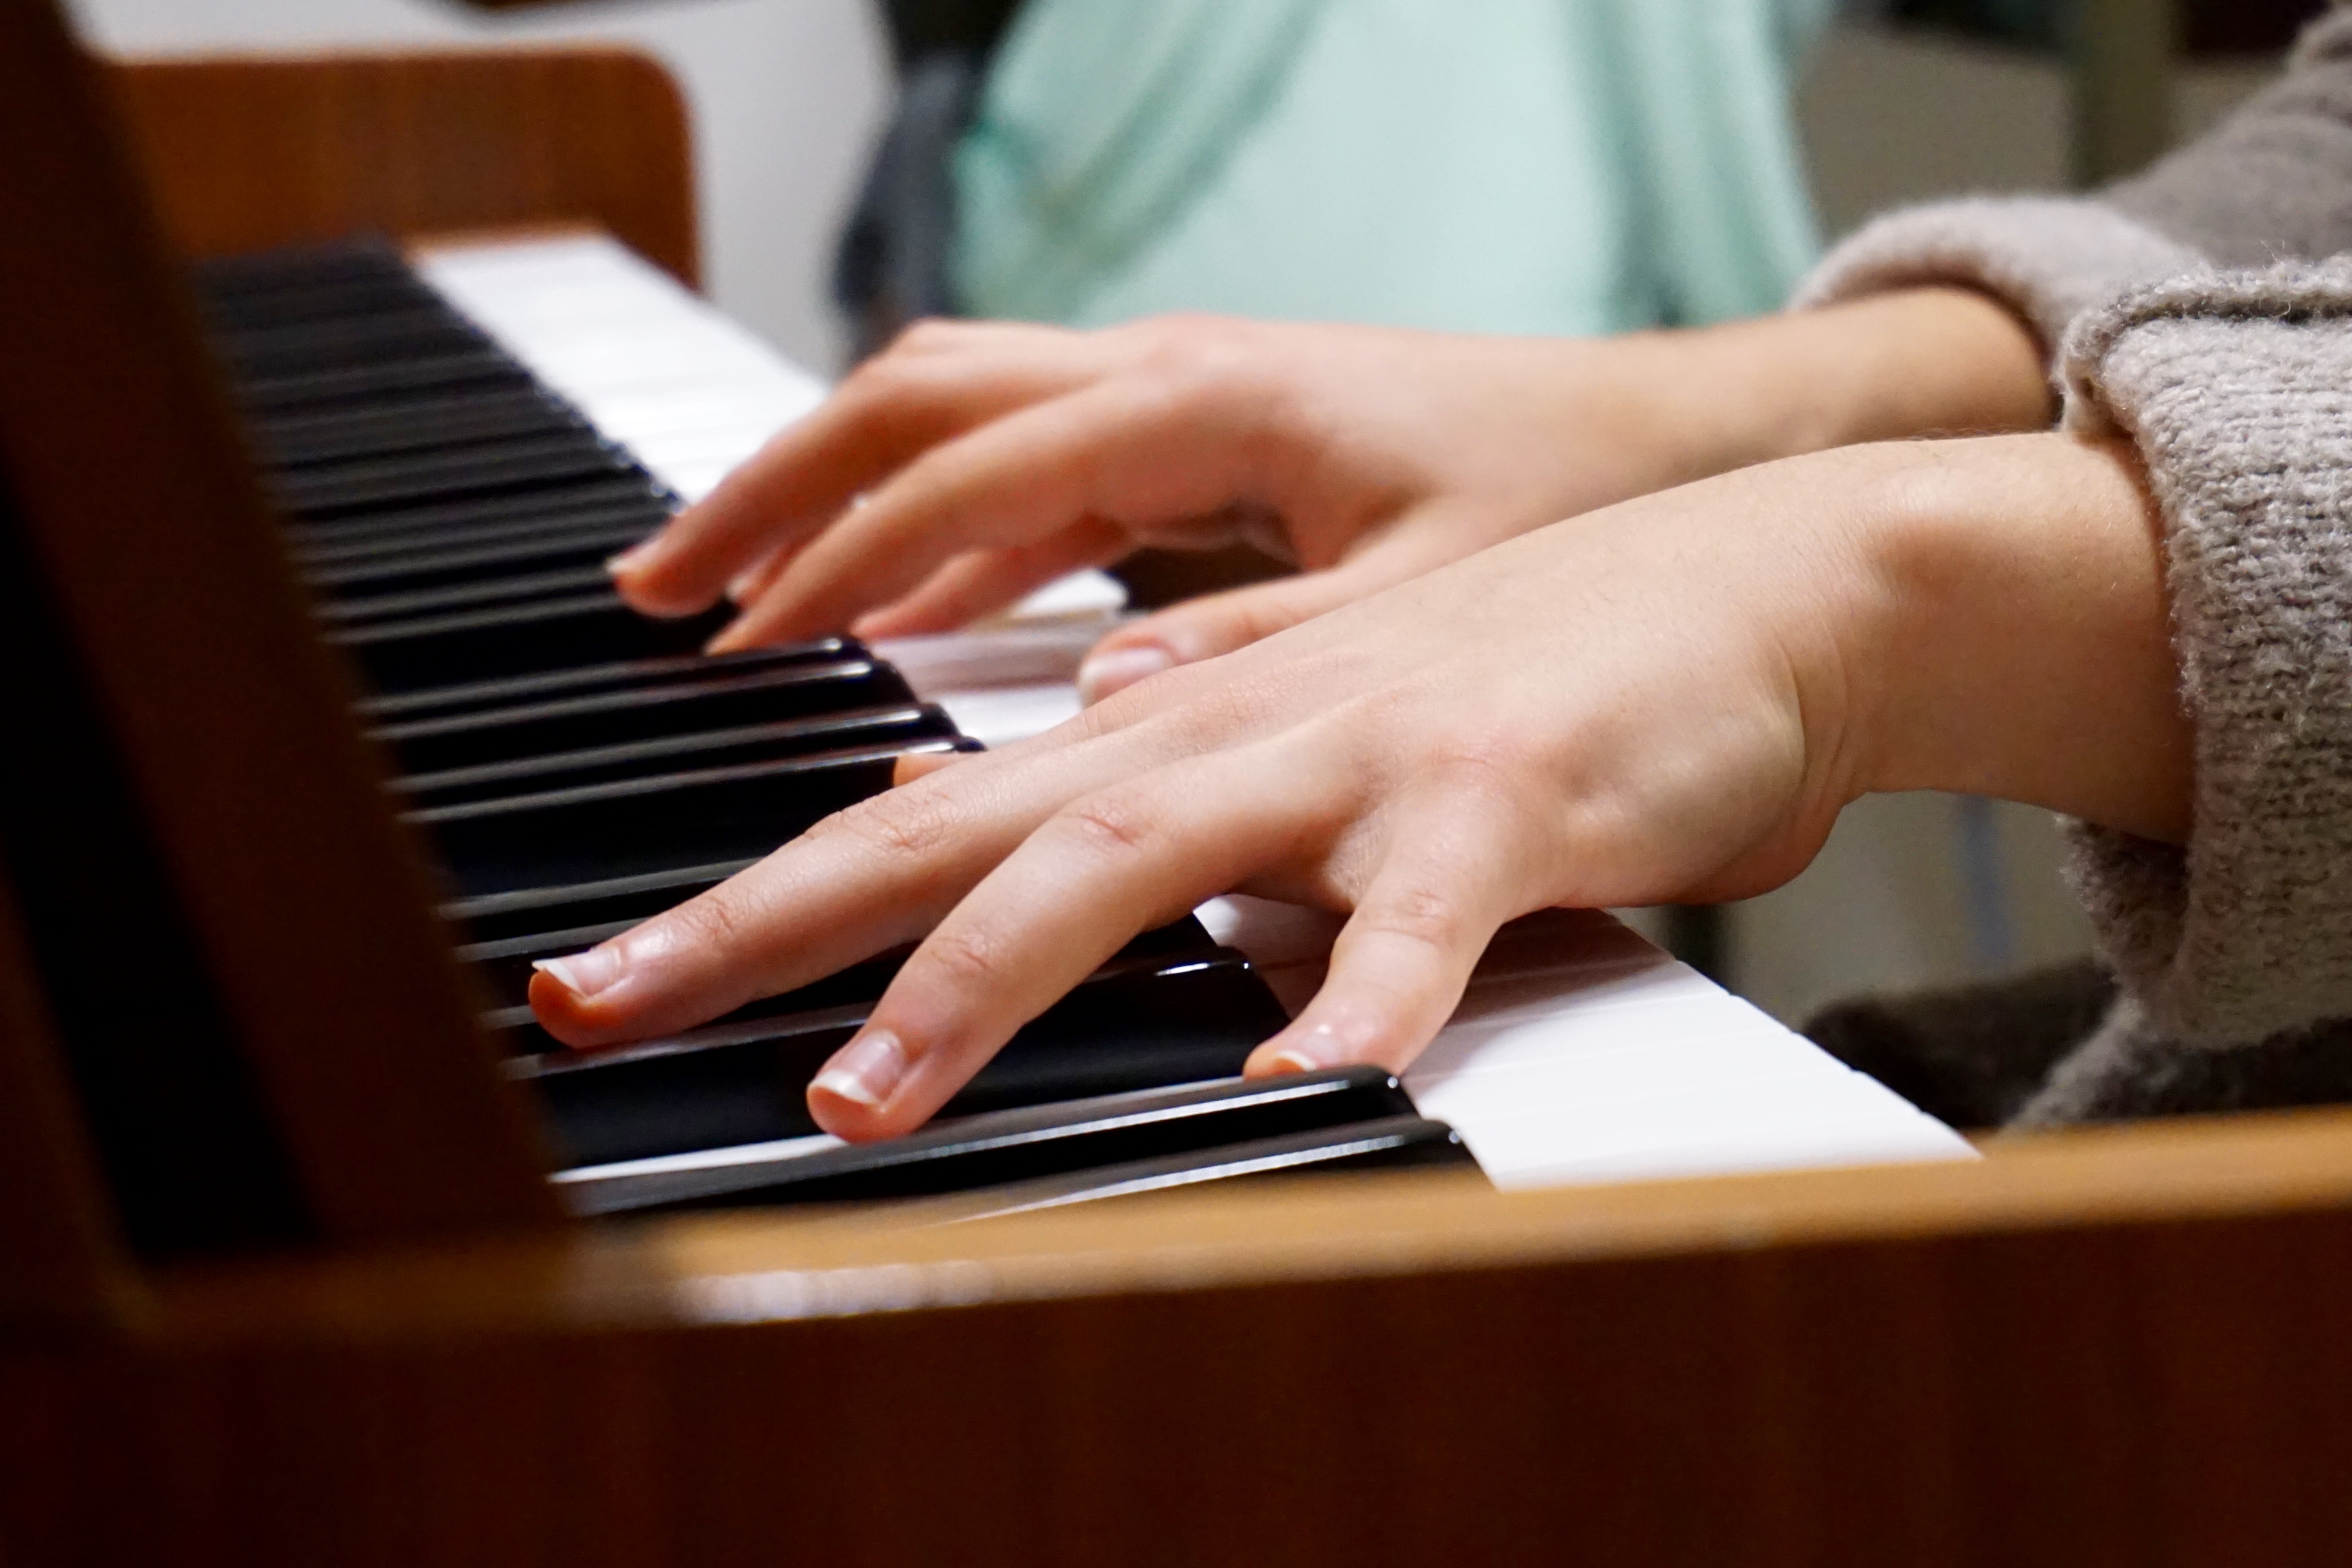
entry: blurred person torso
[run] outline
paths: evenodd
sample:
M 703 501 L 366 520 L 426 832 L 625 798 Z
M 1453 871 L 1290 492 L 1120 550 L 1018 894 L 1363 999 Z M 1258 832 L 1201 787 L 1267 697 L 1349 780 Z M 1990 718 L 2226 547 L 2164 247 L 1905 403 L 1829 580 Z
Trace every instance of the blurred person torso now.
M 1700 323 L 1775 309 L 1816 254 L 1816 235 L 1790 106 L 1791 76 L 1835 0 L 1029 0 L 1004 39 L 956 157 L 952 287 L 970 314 L 1099 325 L 1176 309 L 1499 332 L 1592 335 L 1654 325 Z

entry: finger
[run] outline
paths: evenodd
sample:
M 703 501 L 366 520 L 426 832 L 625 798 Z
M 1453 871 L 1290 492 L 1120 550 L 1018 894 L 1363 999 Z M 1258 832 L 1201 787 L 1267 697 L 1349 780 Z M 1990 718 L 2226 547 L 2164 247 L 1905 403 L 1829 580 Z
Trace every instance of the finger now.
M 856 636 L 870 639 L 950 631 L 1014 605 L 1034 591 L 1078 569 L 1113 563 L 1129 551 L 1132 542 L 1121 528 L 1098 519 L 1086 519 L 1034 544 L 971 552 L 950 561 L 904 599 L 862 617 L 850 627 Z
M 1357 599 L 1374 590 L 1359 586 L 1360 575 L 1344 566 L 1209 595 L 1159 612 L 1108 635 L 1086 655 L 1076 677 L 1081 700 L 1091 705 L 1163 670 L 1215 658 Z
M 780 547 L 788 547 L 830 522 L 851 500 L 929 448 L 1022 405 L 1062 395 L 1097 374 L 1105 354 L 1079 333 L 1040 330 L 990 337 L 988 352 L 897 352 L 884 354 L 852 374 L 825 404 L 772 439 L 705 499 L 612 563 L 615 583 L 631 604 L 652 614 L 694 614 L 716 601 L 730 581 Z
M 960 752 L 909 752 L 899 755 L 894 762 L 892 787 L 900 787 L 913 783 L 965 759 L 973 753 Z
M 1249 398 L 1208 394 L 1175 399 L 1147 380 L 1106 382 L 1019 409 L 929 451 L 866 496 L 866 503 L 811 541 L 764 595 L 713 643 L 714 649 L 746 647 L 840 628 L 859 615 L 907 595 L 952 556 L 973 549 L 1033 544 L 1092 516 L 1129 528 L 1220 514 L 1252 489 L 1257 440 Z
M 795 988 L 928 931 L 967 891 L 1066 802 L 1130 773 L 1159 765 L 1185 748 L 1181 734 L 1138 725 L 1111 731 L 1074 721 L 1057 742 L 1042 736 L 1013 749 L 970 755 L 952 769 L 927 776 L 838 814 L 717 888 L 581 953 L 545 964 L 530 984 L 530 1005 L 551 1035 L 575 1047 L 602 1046 L 688 1028 L 760 997 Z
M 1083 701 L 1092 704 L 1164 669 L 1213 658 L 1333 610 L 1395 586 L 1466 552 L 1450 544 L 1461 535 L 1431 509 L 1400 516 L 1335 566 L 1188 600 L 1108 634 L 1081 664 L 1077 682 Z
M 1254 1052 L 1244 1071 L 1251 1077 L 1369 1063 L 1401 1072 L 1449 1020 L 1483 952 L 1503 921 L 1530 908 L 1526 847 L 1470 805 L 1451 801 L 1401 830 L 1334 944 L 1325 983 L 1290 1026 Z
M 796 544 L 784 544 L 772 550 L 729 580 L 725 592 L 725 596 L 738 606 L 752 602 L 776 579 L 797 549 Z
M 812 1113 L 824 1129 L 854 1141 L 890 1135 L 916 1127 L 949 1100 L 1013 1035 L 1119 949 L 1136 931 L 1162 924 L 1271 864 L 1297 857 L 1343 821 L 1361 784 L 1356 770 L 1335 752 L 1325 766 L 1301 765 L 1298 747 L 1276 741 L 1188 759 L 1084 796 L 1054 816 L 972 890 L 910 956 L 860 1031 L 814 1079 L 808 1099 Z

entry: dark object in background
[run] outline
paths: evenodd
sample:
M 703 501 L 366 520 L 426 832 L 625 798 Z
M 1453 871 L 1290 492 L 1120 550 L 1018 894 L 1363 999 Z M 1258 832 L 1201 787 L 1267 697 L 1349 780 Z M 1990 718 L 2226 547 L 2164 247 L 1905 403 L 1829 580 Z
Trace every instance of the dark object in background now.
M 851 328 L 853 363 L 880 350 L 905 326 L 923 317 L 959 314 L 948 272 L 955 226 L 955 205 L 950 163 L 955 145 L 971 120 L 990 58 L 1019 0 L 885 0 L 899 86 L 897 102 L 838 244 L 834 294 Z
M 2012 1117 L 2036 1091 L 2057 1061 L 2097 1026 L 2116 993 L 2113 979 L 2096 961 L 2084 958 L 2023 975 L 1885 997 L 1867 997 L 1832 1004 L 1808 1020 L 1801 1032 L 1840 1061 L 1874 1079 L 1927 1112 L 1963 1131 L 1996 1128 Z
M 957 224 L 951 160 L 956 144 L 972 118 L 992 55 L 1018 7 L 1019 0 L 883 0 L 899 79 L 897 102 L 843 231 L 836 253 L 833 294 L 850 328 L 852 364 L 880 352 L 903 328 L 924 317 L 961 315 L 948 270 Z M 1153 609 L 1188 597 L 1285 574 L 1291 567 L 1244 544 L 1207 551 L 1139 551 L 1115 568 L 1137 608 Z
M 1873 11 L 1895 24 L 1939 27 L 2021 47 L 2054 49 L 2063 47 L 2072 6 L 2066 0 L 1884 0 L 1879 5 L 1855 5 L 1856 11 Z M 2325 0 L 2184 0 L 2180 9 L 2181 44 L 2190 56 L 2257 55 L 2284 50 L 2303 26 L 2327 9 Z

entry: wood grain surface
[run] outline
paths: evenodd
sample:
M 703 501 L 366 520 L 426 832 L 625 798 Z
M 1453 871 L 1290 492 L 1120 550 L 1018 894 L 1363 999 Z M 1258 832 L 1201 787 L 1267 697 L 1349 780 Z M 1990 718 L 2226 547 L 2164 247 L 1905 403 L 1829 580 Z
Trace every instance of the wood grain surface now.
M 994 1564 L 1520 1563 L 1865 1564 L 2336 1563 L 2352 1518 L 2352 1348 L 2337 1327 L 2352 1273 L 2352 1142 L 2342 1112 L 2066 1137 L 1983 1163 L 1502 1195 L 1409 1176 L 1168 1200 L 907 1233 L 863 1220 L 751 1216 L 611 1227 L 568 1241 L 165 1271 L 155 1327 L 139 1344 L 0 1359 L 0 1400 L 43 1436 L 0 1458 L 0 1532 L 57 1562 Z
M 353 1240 L 548 1224 L 560 1218 L 519 1093 L 501 1082 L 432 905 L 431 883 L 387 807 L 378 768 L 350 720 L 351 689 L 320 645 L 172 266 L 144 208 L 97 79 L 47 0 L 0 0 L 0 208 L 16 226 L 0 269 L 0 475 L 37 584 L 24 584 L 65 627 L 56 669 L 16 668 L 14 678 L 84 686 L 141 819 L 130 825 L 100 815 L 9 826 L 68 842 L 134 834 L 153 838 L 174 901 L 299 1173 L 302 1203 L 322 1240 Z M 123 952 L 124 991 L 170 954 Z
M 520 50 L 123 61 L 110 75 L 166 235 L 184 254 L 211 256 L 374 232 L 401 236 L 554 222 L 584 222 L 605 229 L 692 287 L 700 276 L 690 135 L 686 109 L 671 77 L 651 58 L 625 49 L 584 47 Z

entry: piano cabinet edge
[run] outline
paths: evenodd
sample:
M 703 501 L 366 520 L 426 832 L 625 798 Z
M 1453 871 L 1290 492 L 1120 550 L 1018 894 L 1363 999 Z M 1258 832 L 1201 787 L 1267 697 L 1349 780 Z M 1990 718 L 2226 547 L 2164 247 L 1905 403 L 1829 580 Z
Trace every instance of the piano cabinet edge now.
M 2300 1215 L 2352 1237 L 2352 1110 L 2323 1110 L 2183 1121 L 1995 1142 L 1985 1160 L 1697 1178 L 1496 1193 L 1477 1178 L 1444 1172 L 1367 1173 L 1158 1195 L 960 1225 L 896 1226 L 884 1211 L 740 1211 L 595 1223 L 551 1237 L 167 1268 L 152 1272 L 156 1342 L 197 1343 L 534 1329 L 568 1331 L 600 1324 L 824 1318 L 1047 1299 L 1249 1288 L 1306 1281 L 1586 1266 L 1715 1253 L 1801 1257 L 1825 1249 L 1958 1245 L 1995 1234 L 2094 1237 Z
M 851 1219 L 750 1215 L 604 1226 L 555 1241 L 163 1273 L 152 1330 L 137 1342 L 0 1351 L 0 1523 L 14 1562 L 464 1562 L 979 1563 L 1524 1562 L 1544 1560 L 1711 1563 L 2330 1561 L 2351 1443 L 2352 1349 L 2335 1327 L 2352 1277 L 2352 1121 L 2338 1113 L 2064 1136 L 1977 1163 L 1495 1195 L 1423 1173 L 1179 1198 L 917 1232 Z

